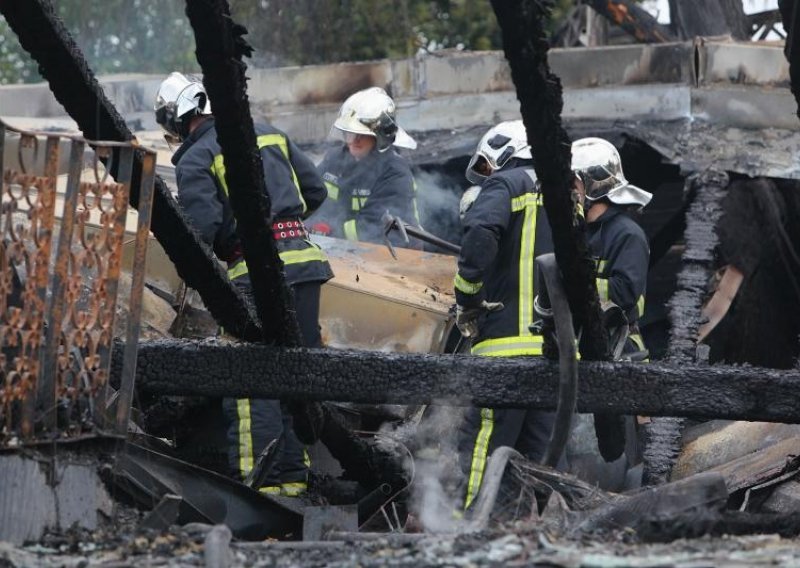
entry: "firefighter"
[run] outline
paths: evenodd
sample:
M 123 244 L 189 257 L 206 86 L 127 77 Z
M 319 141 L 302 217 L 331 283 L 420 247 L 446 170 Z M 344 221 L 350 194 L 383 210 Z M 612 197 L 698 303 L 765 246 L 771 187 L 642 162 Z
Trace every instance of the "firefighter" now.
M 572 168 L 576 175 L 576 190 L 583 205 L 588 226 L 589 245 L 597 263 L 597 288 L 601 303 L 613 302 L 625 313 L 629 328 L 628 343 L 625 347 L 625 352 L 644 351 L 645 347 L 637 323 L 644 310 L 644 299 L 649 261 L 649 246 L 644 231 L 632 218 L 625 214 L 626 210 L 633 208 L 641 209 L 648 204 L 652 197 L 650 193 L 629 183 L 624 176 L 619 153 L 611 143 L 601 138 L 584 138 L 574 142 L 572 146 Z
M 155 108 L 156 120 L 166 132 L 167 138 L 182 142 L 171 160 L 175 166 L 179 203 L 204 242 L 212 248 L 219 259 L 227 263 L 229 279 L 249 298 L 251 289 L 249 277 L 229 200 L 224 163 L 207 94 L 200 79 L 174 72 L 163 81 L 156 96 Z M 333 277 L 326 255 L 308 239 L 302 220 L 319 207 L 326 198 L 326 189 L 312 162 L 280 131 L 270 126 L 257 125 L 256 132 L 272 209 L 271 224 L 287 281 L 294 293 L 298 321 L 306 347 L 317 347 L 321 345 L 318 317 L 321 284 Z M 226 421 L 228 465 L 234 478 L 244 479 L 253 468 L 257 458 L 272 440 L 283 440 L 276 462 L 261 490 L 293 497 L 306 489 L 307 463 L 305 451 L 293 432 L 291 414 L 282 411 L 279 401 L 257 399 L 223 399 L 223 412 Z
M 312 228 L 315 232 L 345 239 L 382 243 L 384 238 L 382 217 L 387 212 L 412 225 L 420 225 L 416 202 L 416 186 L 408 161 L 395 151 L 395 147 L 415 149 L 417 144 L 396 122 L 395 103 L 382 88 L 373 87 L 355 93 L 344 102 L 331 130 L 332 134 L 343 139 L 344 143 L 328 152 L 318 167 L 328 190 L 329 200 L 314 216 Z M 409 246 L 394 235 L 390 238 L 398 246 Z M 419 248 L 419 243 L 413 243 L 414 248 Z
M 552 239 L 545 215 L 524 126 L 521 120 L 497 124 L 482 137 L 466 171 L 467 180 L 480 186 L 480 192 L 472 191 L 467 199 L 475 199 L 470 206 L 464 205 L 462 247 L 454 283 L 457 304 L 456 323 L 463 336 L 472 340 L 471 354 L 490 357 L 515 357 L 538 356 L 542 355 L 542 337 L 529 331 L 534 319 L 534 257 L 552 251 Z M 466 480 L 465 510 L 471 505 L 480 487 L 488 457 L 497 446 L 513 446 L 531 460 L 538 460 L 543 456 L 553 423 L 553 413 L 536 410 L 473 408 L 468 410 L 458 434 L 459 461 Z

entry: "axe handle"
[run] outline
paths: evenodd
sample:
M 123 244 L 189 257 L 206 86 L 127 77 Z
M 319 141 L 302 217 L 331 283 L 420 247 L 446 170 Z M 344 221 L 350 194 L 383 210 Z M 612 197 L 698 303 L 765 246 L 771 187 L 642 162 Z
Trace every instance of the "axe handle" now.
M 449 252 L 460 254 L 461 247 L 438 237 L 422 229 L 404 223 L 405 231 L 408 235 L 438 247 Z

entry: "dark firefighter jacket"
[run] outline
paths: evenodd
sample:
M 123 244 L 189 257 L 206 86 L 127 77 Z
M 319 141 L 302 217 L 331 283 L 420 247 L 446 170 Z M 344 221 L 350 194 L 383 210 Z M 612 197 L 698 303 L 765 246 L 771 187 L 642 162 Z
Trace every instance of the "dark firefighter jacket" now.
M 408 224 L 419 225 L 416 201 L 416 185 L 408 162 L 392 148 L 382 152 L 375 150 L 360 160 L 354 159 L 345 145 L 328 152 L 318 167 L 328 191 L 329 200 L 313 219 L 329 223 L 334 237 L 379 243 L 383 243 L 383 226 L 382 217 L 386 211 L 399 217 Z M 403 245 L 394 235 L 391 240 L 399 246 Z
M 590 249 L 597 259 L 597 288 L 600 301 L 611 300 L 625 312 L 629 322 L 632 326 L 644 312 L 644 299 L 649 261 L 649 246 L 644 231 L 634 220 L 624 214 L 624 208 L 613 205 L 596 220 L 588 225 Z
M 179 203 L 205 242 L 212 246 L 217 257 L 229 263 L 228 275 L 232 280 L 247 273 L 247 268 L 242 259 L 241 246 L 235 230 L 235 222 L 229 201 L 224 162 L 213 121 L 210 117 L 189 135 L 171 160 L 175 164 Z M 257 142 L 261 152 L 265 179 L 271 201 L 272 223 L 305 218 L 322 204 L 327 195 L 325 187 L 312 162 L 280 131 L 267 125 L 256 125 Z M 325 255 L 318 246 L 303 238 L 277 239 L 276 245 L 284 265 L 287 283 L 291 285 L 303 282 L 328 281 L 333 275 Z
M 481 192 L 463 219 L 462 249 L 458 262 L 458 271 L 454 282 L 457 302 L 464 307 L 474 307 L 484 300 L 504 303 L 504 309 L 490 313 L 479 324 L 479 335 L 472 348 L 472 354 L 488 356 L 542 355 L 542 336 L 532 334 L 528 327 L 534 322 L 534 256 L 552 252 L 552 239 L 537 184 L 529 174 L 533 172 L 531 161 L 513 160 L 501 170 L 492 174 L 482 185 Z

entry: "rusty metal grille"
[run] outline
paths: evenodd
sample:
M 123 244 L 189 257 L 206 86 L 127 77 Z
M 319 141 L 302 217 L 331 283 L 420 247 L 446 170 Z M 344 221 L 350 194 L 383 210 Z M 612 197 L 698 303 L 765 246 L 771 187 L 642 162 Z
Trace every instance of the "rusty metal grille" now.
M 0 123 L 0 164 L 3 174 L 0 208 L 0 439 L 0 444 L 75 436 L 97 429 L 126 432 L 132 396 L 148 234 L 155 167 L 155 154 L 127 143 L 89 142 L 78 138 L 18 131 Z M 108 384 L 123 244 L 128 239 L 135 240 L 122 383 L 119 393 Z M 134 235 L 125 235 L 132 181 L 140 212 Z M 59 175 L 60 150 L 69 148 L 65 174 Z M 143 153 L 143 166 L 139 172 L 133 172 L 134 152 Z M 2 161 L 14 152 L 9 150 L 16 142 L 16 159 Z

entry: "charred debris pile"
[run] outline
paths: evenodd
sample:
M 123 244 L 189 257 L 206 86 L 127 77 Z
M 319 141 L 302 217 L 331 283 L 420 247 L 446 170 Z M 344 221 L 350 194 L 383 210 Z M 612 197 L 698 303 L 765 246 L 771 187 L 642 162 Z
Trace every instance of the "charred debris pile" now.
M 38 65 L 57 98 L 90 141 L 1 129 L 0 143 L 17 140 L 19 159 L 3 168 L 1 231 L 2 420 L 0 539 L 20 543 L 75 524 L 92 531 L 114 516 L 115 503 L 136 507 L 139 525 L 155 531 L 192 523 L 182 535 L 227 559 L 232 540 L 306 539 L 279 549 L 325 554 L 325 541 L 359 542 L 368 555 L 372 540 L 387 538 L 398 547 L 424 541 L 412 530 L 516 531 L 503 537 L 474 537 L 476 542 L 502 543 L 481 553 L 511 559 L 545 549 L 543 530 L 564 539 L 624 531 L 646 541 L 707 535 L 773 533 L 795 537 L 800 531 L 800 443 L 797 358 L 800 353 L 800 188 L 797 181 L 744 175 L 717 169 L 689 172 L 661 163 L 652 148 L 629 136 L 621 152 L 634 180 L 647 178 L 673 190 L 651 241 L 655 303 L 665 306 L 648 331 L 663 358 L 648 364 L 609 362 L 585 231 L 570 199 L 569 130 L 561 123 L 562 91 L 558 77 L 549 70 L 542 22 L 547 6 L 537 0 L 492 1 L 497 16 L 554 235 L 555 257 L 573 320 L 581 329 L 578 383 L 564 389 L 565 370 L 551 360 L 490 360 L 450 354 L 423 355 L 297 348 L 297 327 L 266 219 L 270 208 L 256 162 L 245 149 L 255 147 L 242 58 L 250 51 L 224 0 L 197 0 L 186 5 L 213 108 L 224 154 L 241 158 L 227 160 L 232 200 L 254 284 L 255 306 L 248 305 L 195 234 L 154 169 L 153 155 L 131 143 L 133 136 L 106 96 L 48 0 L 7 0 L 0 11 Z M 625 440 L 613 464 L 572 452 L 578 476 L 528 462 L 507 447 L 492 454 L 481 493 L 469 519 L 452 520 L 452 480 L 447 477 L 448 437 L 463 405 L 576 409 L 582 414 L 571 431 L 597 445 L 589 414 L 595 415 L 598 436 Z M 270 498 L 214 472 L 224 459 L 213 439 L 212 398 L 224 395 L 292 400 L 300 437 L 325 447 L 328 471 L 312 477 L 312 500 Z M 188 286 L 196 290 L 218 324 L 241 342 L 186 340 L 139 341 L 145 249 L 136 248 L 122 342 L 112 342 L 126 204 L 139 211 L 137 242 L 146 240 L 148 225 Z M 70 147 L 70 174 L 60 227 L 54 221 L 58 147 Z M 101 237 L 86 237 L 82 209 L 87 203 L 115 204 Z M 800 56 L 793 38 L 800 10 L 782 6 L 794 94 Z M 94 150 L 92 180 L 84 173 L 86 144 Z M 635 430 L 620 421 L 597 418 L 638 415 Z M 540 535 L 532 550 L 524 531 Z M 373 405 L 357 413 L 352 403 Z M 26 523 L 10 523 L 25 511 Z M 253 471 L 269 463 L 266 454 Z

